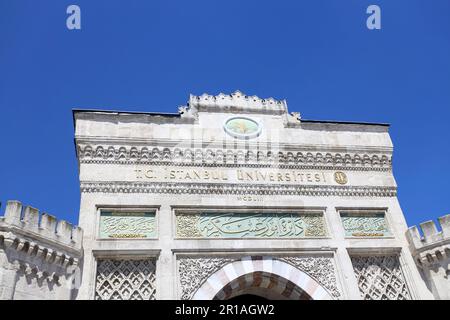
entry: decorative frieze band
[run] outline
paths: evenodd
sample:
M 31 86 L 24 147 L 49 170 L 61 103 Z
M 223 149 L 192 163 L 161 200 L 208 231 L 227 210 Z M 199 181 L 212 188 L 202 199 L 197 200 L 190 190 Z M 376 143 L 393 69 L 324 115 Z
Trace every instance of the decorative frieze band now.
M 391 156 L 384 154 L 367 154 L 328 152 L 315 152 L 259 151 L 255 152 L 236 149 L 205 149 L 159 148 L 115 146 L 95 146 L 78 144 L 78 155 L 80 163 L 113 164 L 173 165 L 186 166 L 229 166 L 270 167 L 274 166 L 292 168 L 309 168 L 329 170 L 336 169 L 372 171 L 391 171 Z
M 341 197 L 346 196 L 375 197 L 395 197 L 397 193 L 396 187 L 363 186 L 301 185 L 291 185 L 241 184 L 209 183 L 183 183 L 179 182 L 175 183 L 167 182 L 134 182 L 112 181 L 108 182 L 92 181 L 80 183 L 80 189 L 82 193 L 147 193 L 170 194 L 203 194 L 226 195 L 283 195 L 326 196 L 337 196 Z

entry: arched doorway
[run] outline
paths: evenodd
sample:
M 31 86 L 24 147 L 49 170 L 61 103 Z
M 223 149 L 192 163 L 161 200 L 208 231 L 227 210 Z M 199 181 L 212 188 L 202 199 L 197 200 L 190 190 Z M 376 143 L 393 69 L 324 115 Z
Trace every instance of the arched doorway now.
M 268 299 L 301 299 L 326 300 L 333 299 L 326 289 L 307 274 L 288 263 L 272 257 L 264 256 L 247 256 L 226 265 L 209 277 L 200 287 L 193 296 L 194 300 L 228 299 L 242 295 L 253 295 Z
M 231 298 L 227 299 L 228 302 L 233 303 L 238 303 L 247 304 L 253 303 L 251 304 L 257 303 L 255 304 L 262 303 L 260 304 L 268 303 L 266 302 L 270 300 L 257 295 L 249 294 L 242 294 Z
M 239 300 L 243 299 L 246 300 L 258 299 L 277 300 L 311 300 L 311 297 L 302 289 L 290 281 L 273 273 L 257 271 L 243 275 L 231 281 L 218 292 L 214 298 L 216 300 L 230 300 L 228 299 Z

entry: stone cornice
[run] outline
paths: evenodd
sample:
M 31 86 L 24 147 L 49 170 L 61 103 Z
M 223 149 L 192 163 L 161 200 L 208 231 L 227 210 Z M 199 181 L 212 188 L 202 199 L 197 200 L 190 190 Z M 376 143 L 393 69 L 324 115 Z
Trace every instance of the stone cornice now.
M 82 193 L 146 193 L 169 194 L 203 194 L 226 195 L 295 195 L 312 196 L 336 196 L 343 197 L 347 196 L 370 197 L 395 197 L 397 193 L 396 187 L 352 186 L 334 186 L 328 185 L 324 186 L 312 185 L 293 185 L 243 184 L 202 183 L 140 182 L 106 181 L 81 181 L 80 188 Z
M 3 244 L 8 248 L 20 249 L 23 245 L 27 243 L 31 246 L 38 246 L 42 250 L 46 249 L 50 252 L 65 252 L 67 255 L 72 256 L 77 259 L 81 257 L 82 255 L 81 243 L 78 248 L 72 245 L 68 245 L 54 239 L 49 239 L 37 233 L 24 231 L 19 227 L 8 225 L 4 223 L 0 222 L 0 238 L 3 239 Z M 17 245 L 12 246 L 15 242 Z
M 23 237 L 20 235 L 13 232 L 0 231 L 0 248 L 7 250 L 13 250 L 26 256 L 32 259 L 38 259 L 42 261 L 42 264 L 52 265 L 56 267 L 65 268 L 70 265 L 77 266 L 82 254 L 82 250 L 74 250 L 68 247 L 60 246 L 54 244 L 50 245 L 47 243 L 42 242 L 37 239 L 32 239 L 29 237 Z M 26 263 L 22 261 L 21 264 L 32 265 L 32 263 Z
M 241 166 L 256 167 L 273 167 L 299 169 L 310 168 L 328 170 L 338 169 L 347 170 L 378 171 L 390 171 L 392 162 L 390 153 L 375 153 L 331 152 L 319 152 L 307 149 L 302 151 L 283 151 L 261 150 L 254 152 L 250 150 L 240 149 L 190 148 L 172 148 L 137 146 L 129 146 L 78 144 L 77 149 L 79 163 L 110 164 L 141 164 L 156 165 L 161 164 L 165 165 L 194 166 L 218 166 L 237 167 Z

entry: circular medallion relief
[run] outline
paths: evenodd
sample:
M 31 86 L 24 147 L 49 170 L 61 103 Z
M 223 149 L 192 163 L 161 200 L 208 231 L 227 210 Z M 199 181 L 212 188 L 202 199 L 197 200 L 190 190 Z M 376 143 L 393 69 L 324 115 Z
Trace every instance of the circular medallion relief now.
M 237 117 L 232 117 L 226 120 L 224 124 L 224 129 L 227 133 L 236 138 L 244 139 L 248 139 L 256 137 L 260 134 L 262 128 L 261 127 L 260 123 L 253 119 L 247 117 L 239 116 L 235 116 Z
M 334 178 L 337 183 L 342 185 L 347 183 L 348 182 L 346 174 L 343 172 L 338 171 L 334 173 Z

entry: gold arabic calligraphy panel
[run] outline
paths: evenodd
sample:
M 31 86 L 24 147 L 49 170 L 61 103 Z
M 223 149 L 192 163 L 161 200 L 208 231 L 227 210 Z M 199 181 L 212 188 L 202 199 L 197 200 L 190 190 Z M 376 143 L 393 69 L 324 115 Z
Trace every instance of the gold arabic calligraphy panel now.
M 205 212 L 201 213 L 178 213 L 176 216 L 176 233 L 178 238 L 292 238 L 321 237 L 326 236 L 325 222 L 321 214 L 276 213 L 220 213 Z

